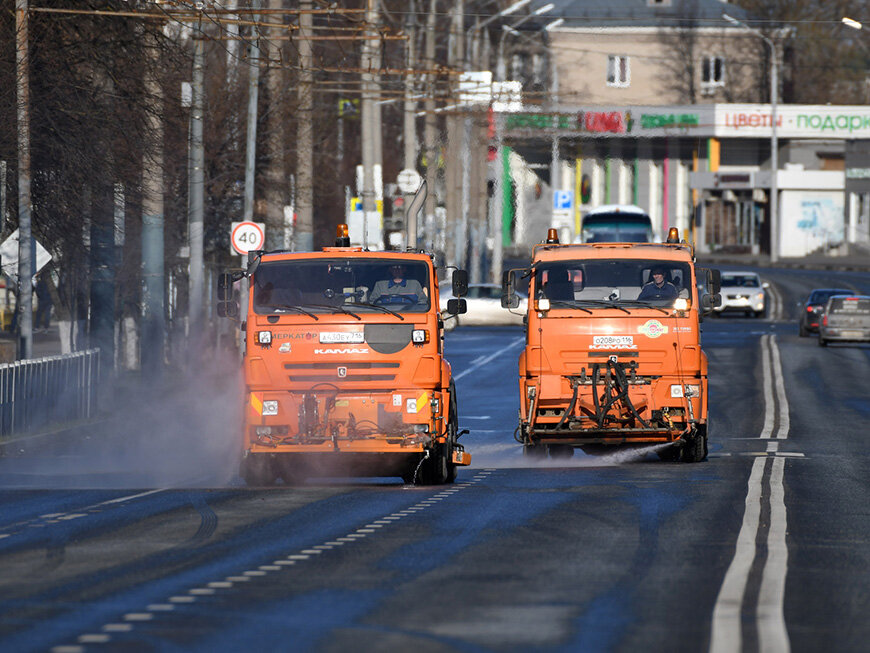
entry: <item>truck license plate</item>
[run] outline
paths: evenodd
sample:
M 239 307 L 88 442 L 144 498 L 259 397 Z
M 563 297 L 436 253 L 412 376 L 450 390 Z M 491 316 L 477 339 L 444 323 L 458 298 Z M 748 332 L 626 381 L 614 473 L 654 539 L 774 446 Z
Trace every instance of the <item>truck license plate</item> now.
M 593 336 L 593 345 L 612 346 L 616 346 L 633 345 L 633 336 L 625 335 L 620 336 L 612 335 L 606 336 Z

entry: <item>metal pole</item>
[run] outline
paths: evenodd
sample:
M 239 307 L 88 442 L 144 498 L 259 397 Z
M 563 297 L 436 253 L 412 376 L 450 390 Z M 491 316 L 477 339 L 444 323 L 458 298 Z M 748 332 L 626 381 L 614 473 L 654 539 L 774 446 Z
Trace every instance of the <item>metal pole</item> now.
M 16 0 L 16 51 L 17 85 L 18 151 L 18 213 L 19 217 L 18 268 L 18 300 L 16 309 L 19 313 L 18 326 L 20 331 L 18 356 L 22 359 L 32 358 L 32 289 L 33 263 L 31 257 L 31 211 L 32 207 L 31 190 L 30 127 L 29 102 L 28 0 Z
M 313 20 L 312 14 L 305 11 L 311 9 L 311 1 L 305 0 L 300 3 L 299 27 L 299 38 L 296 42 L 299 54 L 299 67 L 297 143 L 296 186 L 298 191 L 295 195 L 293 204 L 297 219 L 294 237 L 296 251 L 313 251 L 313 104 L 312 41 L 306 37 L 312 34 Z
M 404 169 L 416 169 L 417 149 L 416 120 L 416 102 L 412 99 L 414 94 L 414 73 L 409 72 L 405 77 L 404 120 Z M 407 46 L 407 69 L 411 71 L 415 68 L 417 59 L 416 48 L 416 3 L 411 0 L 406 18 Z M 416 222 L 416 216 L 411 216 L 408 212 L 414 193 L 404 193 L 406 246 L 416 242 L 417 235 Z
M 204 179 L 203 115 L 204 111 L 204 40 L 198 34 L 193 41 L 192 101 L 191 112 L 191 165 L 189 235 L 190 256 L 189 261 L 189 307 L 188 314 L 190 333 L 198 332 L 202 317 L 203 295 L 203 247 Z
M 148 137 L 147 150 L 143 158 L 143 179 L 141 253 L 143 289 L 140 362 L 144 374 L 154 376 L 161 371 L 164 358 L 165 330 L 164 299 L 164 220 L 163 175 L 164 161 L 163 138 L 164 133 L 162 88 L 157 77 L 159 66 L 158 50 L 155 44 L 151 42 L 148 52 L 145 86 L 150 110 L 146 112 L 146 133 Z
M 428 189 L 428 193 L 425 204 L 424 219 L 424 243 L 427 249 L 431 247 L 437 202 L 436 194 L 438 161 L 438 154 L 436 142 L 437 130 L 435 108 L 435 76 L 432 72 L 427 75 L 424 132 L 426 159 L 426 177 Z M 431 71 L 435 69 L 436 35 L 436 18 L 437 4 L 436 0 L 430 0 L 429 12 L 427 18 L 425 53 L 426 69 Z M 416 248 L 417 242 L 409 242 L 409 246 Z
M 254 25 L 252 34 L 249 64 L 249 88 L 246 141 L 246 158 L 244 196 L 244 220 L 249 221 L 253 220 L 256 150 L 259 71 L 259 47 L 258 43 L 259 33 L 258 26 Z M 258 8 L 259 2 L 252 2 L 253 8 Z
M 779 256 L 779 227 L 778 204 L 778 144 L 777 121 L 778 80 L 777 69 L 777 53 L 775 44 L 771 40 L 764 38 L 771 50 L 771 117 L 772 121 L 771 140 L 771 196 L 770 200 L 771 222 L 771 251 L 770 258 L 772 263 L 777 263 Z
M 374 120 L 376 113 L 375 107 L 373 75 L 369 71 L 373 70 L 375 63 L 375 47 L 373 41 L 376 37 L 374 29 L 377 19 L 377 11 L 375 7 L 375 0 L 367 0 L 366 7 L 366 38 L 363 43 L 361 54 L 361 68 L 366 72 L 362 73 L 361 124 L 363 179 L 362 197 L 363 215 L 363 223 L 362 246 L 368 245 L 368 226 L 369 220 L 376 210 L 375 197 L 375 186 L 374 167 L 376 163 L 376 154 Z
M 447 158 L 445 165 L 447 177 L 445 205 L 446 209 L 446 219 L 445 224 L 439 234 L 437 249 L 443 252 L 446 265 L 457 265 L 457 259 L 455 255 L 455 246 L 447 246 L 451 237 L 454 243 L 459 236 L 458 227 L 461 223 L 462 197 L 462 142 L 463 120 L 461 116 L 452 113 L 446 117 L 447 127 Z M 464 0 L 454 0 L 451 12 L 451 20 L 447 62 L 449 70 L 455 70 L 462 61 L 464 54 Z M 457 85 L 454 79 L 450 80 L 451 98 L 456 98 Z

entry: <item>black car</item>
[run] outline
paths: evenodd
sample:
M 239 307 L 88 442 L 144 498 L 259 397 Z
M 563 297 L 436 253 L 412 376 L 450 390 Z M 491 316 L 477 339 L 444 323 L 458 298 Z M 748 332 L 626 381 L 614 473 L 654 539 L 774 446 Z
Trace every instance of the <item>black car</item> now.
M 854 293 L 852 289 L 823 288 L 812 290 L 803 307 L 799 320 L 799 335 L 804 338 L 812 333 L 818 333 L 822 314 L 829 298 L 835 295 L 850 295 Z

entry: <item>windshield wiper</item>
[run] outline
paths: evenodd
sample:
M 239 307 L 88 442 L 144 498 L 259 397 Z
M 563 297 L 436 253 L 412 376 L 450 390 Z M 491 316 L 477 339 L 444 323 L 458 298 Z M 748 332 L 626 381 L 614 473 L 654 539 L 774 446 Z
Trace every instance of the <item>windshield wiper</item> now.
M 263 308 L 272 308 L 286 310 L 293 310 L 311 317 L 315 320 L 319 320 L 319 318 L 314 314 L 296 305 L 284 304 L 268 304 L 263 306 Z
M 619 303 L 629 305 L 635 307 L 639 307 L 648 308 L 652 309 L 657 310 L 667 315 L 670 314 L 668 310 L 664 308 L 652 305 L 642 301 L 632 300 L 623 300 Z
M 397 317 L 401 320 L 405 320 L 404 316 L 397 312 L 387 308 L 383 306 L 370 303 L 362 302 L 356 302 L 353 306 L 362 306 L 371 308 L 379 310 L 383 312 L 391 314 Z
M 337 310 L 350 315 L 358 320 L 361 320 L 361 317 L 354 313 L 348 310 L 342 305 L 335 305 L 313 304 L 305 304 L 305 306 L 313 307 L 330 309 L 334 312 Z
M 613 308 L 624 311 L 625 313 L 630 314 L 630 311 L 621 306 L 617 305 L 615 301 L 611 300 L 601 300 L 582 299 L 574 301 L 576 302 L 594 306 L 599 307 Z
M 577 305 L 578 300 L 552 300 L 551 298 L 550 302 L 551 306 L 555 305 L 559 305 L 566 306 L 579 309 L 590 314 L 593 312 L 583 307 Z

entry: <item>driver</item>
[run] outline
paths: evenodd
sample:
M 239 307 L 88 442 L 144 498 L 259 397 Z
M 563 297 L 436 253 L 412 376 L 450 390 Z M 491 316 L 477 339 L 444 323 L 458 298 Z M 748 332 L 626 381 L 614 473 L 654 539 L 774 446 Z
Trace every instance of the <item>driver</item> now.
M 425 301 L 425 293 L 420 283 L 415 279 L 406 277 L 405 265 L 395 264 L 390 266 L 390 278 L 376 282 L 370 294 L 369 301 L 373 303 L 392 304 L 411 304 Z
M 665 270 L 662 266 L 657 266 L 652 269 L 651 275 L 652 280 L 646 283 L 643 287 L 637 300 L 671 300 L 677 298 L 678 292 L 675 285 L 665 279 Z

